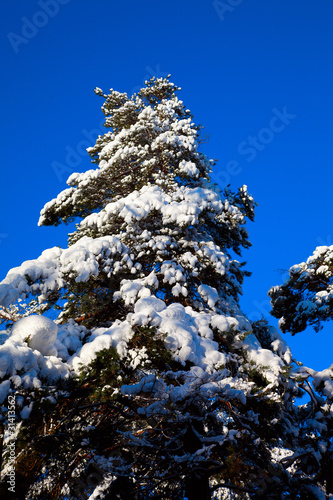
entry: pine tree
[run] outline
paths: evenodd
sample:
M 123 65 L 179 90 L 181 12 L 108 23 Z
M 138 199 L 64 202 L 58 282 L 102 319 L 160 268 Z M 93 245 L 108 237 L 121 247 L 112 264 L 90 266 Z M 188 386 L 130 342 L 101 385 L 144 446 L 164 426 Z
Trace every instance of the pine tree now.
M 293 335 L 299 332 L 304 331 L 307 326 L 313 326 L 316 332 L 322 328 L 322 323 L 332 319 L 333 294 L 332 294 L 333 270 L 333 246 L 321 246 L 316 248 L 315 252 L 309 257 L 307 261 L 291 267 L 289 271 L 289 276 L 283 285 L 270 288 L 269 294 L 272 299 L 272 315 L 280 319 L 279 326 L 283 332 L 290 331 Z
M 292 266 L 289 270 L 289 276 L 282 285 L 272 287 L 269 291 L 272 307 L 272 315 L 279 319 L 279 327 L 282 332 L 289 332 L 294 335 L 303 331 L 311 325 L 317 333 L 323 326 L 323 323 L 332 319 L 332 308 L 333 246 L 321 246 L 316 248 L 312 255 L 304 262 Z M 298 371 L 302 387 L 307 392 L 311 399 L 311 404 L 299 409 L 299 438 L 306 447 L 304 454 L 306 458 L 310 456 L 305 454 L 317 450 L 315 464 L 312 464 L 313 470 L 318 472 L 314 476 L 319 477 L 321 484 L 326 484 L 326 493 L 333 493 L 332 469 L 333 465 L 333 450 L 332 446 L 333 432 L 333 366 L 318 372 L 308 367 L 300 367 Z
M 176 93 L 180 90 L 168 78 L 150 79 L 140 92 L 130 97 L 111 89 L 109 95 L 96 88 L 95 93 L 103 98 L 106 131 L 88 151 L 96 168 L 69 176 L 68 187 L 43 208 L 39 225 L 77 222 L 66 249 L 56 247 L 44 251 L 40 257 L 10 271 L 0 285 L 1 319 L 8 326 L 0 347 L 0 396 L 4 426 L 8 425 L 8 397 L 15 394 L 19 424 L 17 439 L 16 498 L 63 499 L 99 498 L 144 499 L 152 498 L 200 500 L 215 498 L 311 498 L 322 484 L 319 477 L 313 480 L 318 441 L 299 434 L 299 412 L 293 403 L 305 378 L 294 363 L 289 349 L 276 330 L 263 321 L 250 324 L 238 305 L 244 279 L 249 274 L 238 259 L 250 245 L 245 224 L 254 218 L 255 203 L 244 185 L 234 194 L 229 188 L 222 192 L 210 182 L 209 173 L 214 162 L 199 152 L 200 129 Z M 7 435 L 3 459 L 7 475 L 10 467 L 9 440 Z

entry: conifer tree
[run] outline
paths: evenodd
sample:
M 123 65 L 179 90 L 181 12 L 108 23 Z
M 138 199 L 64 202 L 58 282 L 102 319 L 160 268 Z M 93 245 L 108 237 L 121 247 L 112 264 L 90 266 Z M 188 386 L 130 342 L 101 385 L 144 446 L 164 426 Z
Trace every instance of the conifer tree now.
M 305 375 L 294 363 L 289 349 L 276 330 L 263 321 L 250 324 L 238 305 L 244 277 L 249 275 L 239 257 L 250 245 L 245 224 L 254 218 L 254 201 L 243 185 L 235 194 L 228 188 L 222 193 L 208 178 L 214 162 L 199 151 L 200 128 L 193 123 L 191 113 L 177 97 L 179 89 L 168 78 L 150 79 L 138 93 L 131 96 L 111 90 L 107 95 L 99 88 L 94 91 L 105 100 L 102 107 L 107 131 L 88 152 L 95 168 L 69 176 L 68 187 L 42 209 L 39 225 L 77 222 L 66 249 L 55 247 L 44 251 L 41 256 L 10 271 L 0 285 L 1 320 L 8 328 L 2 333 L 0 351 L 0 399 L 3 424 L 8 426 L 8 398 L 15 396 L 19 425 L 17 431 L 16 498 L 34 499 L 108 499 L 147 499 L 154 498 L 199 500 L 226 498 L 315 498 L 324 488 L 315 460 L 319 452 L 318 439 L 311 438 L 311 429 L 299 437 L 300 414 L 293 401 L 300 394 Z M 10 471 L 9 435 L 4 440 L 4 478 Z M 2 491 L 8 488 L 3 478 Z
M 321 246 L 316 248 L 312 256 L 309 257 L 307 261 L 291 267 L 289 271 L 289 275 L 284 284 L 280 286 L 272 287 L 269 292 L 269 295 L 272 299 L 272 315 L 280 319 L 279 324 L 280 328 L 283 332 L 290 331 L 293 335 L 304 330 L 308 326 L 312 325 L 317 332 L 322 328 L 322 323 L 331 319 L 333 315 L 333 289 L 332 285 L 333 279 L 333 246 Z
M 312 255 L 304 262 L 292 266 L 289 270 L 289 275 L 282 285 L 272 287 L 268 293 L 271 298 L 272 310 L 272 315 L 279 319 L 279 327 L 282 332 L 289 332 L 294 335 L 303 331 L 311 325 L 317 333 L 322 328 L 324 323 L 333 318 L 332 309 L 333 246 L 321 246 L 316 248 Z M 299 439 L 306 448 L 303 453 L 308 459 L 307 450 L 317 450 L 316 459 L 312 465 L 313 471 L 317 471 L 314 477 L 319 477 L 321 484 L 325 485 L 324 491 L 328 494 L 333 494 L 332 472 L 333 468 L 333 449 L 332 445 L 333 433 L 333 363 L 329 368 L 319 371 L 306 367 L 300 367 L 298 371 L 302 386 L 311 398 L 311 404 L 299 409 Z

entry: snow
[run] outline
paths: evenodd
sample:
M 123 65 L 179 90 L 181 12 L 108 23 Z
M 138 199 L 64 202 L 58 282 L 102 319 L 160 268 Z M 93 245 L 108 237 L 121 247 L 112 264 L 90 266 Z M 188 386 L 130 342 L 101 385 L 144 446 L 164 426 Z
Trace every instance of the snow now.
M 33 349 L 35 349 L 45 355 L 55 354 L 54 344 L 57 336 L 58 326 L 50 319 L 44 316 L 32 315 L 31 316 L 25 317 L 16 322 L 13 327 L 11 333 L 11 338 L 20 342 L 27 341 L 28 345 Z
M 89 335 L 87 330 L 71 320 L 67 323 L 59 326 L 44 316 L 31 316 L 22 319 L 13 326 L 11 333 L 0 347 L 0 377 L 5 378 L 0 387 L 0 402 L 3 402 L 12 388 L 21 386 L 27 388 L 41 387 L 45 380 L 53 381 L 60 377 L 68 377 L 71 371 L 78 372 L 82 366 L 89 364 L 100 350 L 115 347 L 120 357 L 131 359 L 131 365 L 134 369 L 147 357 L 145 349 L 135 350 L 128 348 L 128 343 L 134 334 L 136 324 L 155 328 L 155 335 L 164 335 L 165 343 L 175 359 L 185 366 L 185 362 L 191 362 L 201 374 L 212 374 L 226 364 L 228 356 L 219 350 L 218 344 L 213 338 L 213 327 L 225 332 L 231 329 L 233 325 L 238 324 L 235 318 L 195 311 L 192 307 L 174 303 L 167 306 L 164 301 L 150 294 L 150 296 L 136 299 L 133 313 L 129 313 L 124 321 L 117 320 L 108 328 L 94 328 Z M 215 390 L 211 383 L 203 387 L 202 392 L 213 394 L 217 389 L 234 394 L 243 401 L 246 390 L 224 376 L 224 382 L 218 381 Z M 257 361 L 266 363 L 272 360 L 276 363 L 275 355 L 268 350 L 265 359 L 262 351 Z M 10 377 L 11 382 L 6 378 Z
M 145 287 L 147 280 L 145 279 L 129 280 L 126 279 L 121 281 L 120 290 L 115 293 L 113 297 L 115 301 L 121 298 L 125 301 L 125 305 L 129 305 L 135 303 L 137 297 L 142 298 L 148 296 L 152 293 L 150 292 L 149 288 Z
M 222 332 L 228 332 L 226 331 L 230 330 L 230 325 L 227 317 L 220 315 L 214 315 L 211 320 L 211 324 L 213 328 L 217 328 L 218 330 Z
M 207 303 L 210 308 L 213 308 L 218 300 L 219 300 L 219 295 L 216 289 L 207 285 L 202 284 L 198 287 L 198 291 Z
M 164 301 L 153 296 L 148 298 L 144 298 L 138 301 L 135 305 L 134 312 L 137 314 L 142 313 L 146 316 L 148 317 L 153 315 L 162 311 L 166 308 Z
M 321 385 L 325 386 L 323 387 L 323 393 L 331 399 L 333 399 L 333 363 L 330 367 L 321 371 L 316 371 L 308 367 L 300 367 L 298 371 L 302 373 L 311 375 L 313 382 L 314 387 L 316 388 Z
M 116 215 L 122 219 L 128 224 L 147 218 L 154 211 L 160 212 L 162 220 L 165 225 L 173 222 L 181 226 L 198 224 L 199 220 L 199 216 L 203 210 L 210 209 L 218 215 L 222 214 L 223 205 L 218 194 L 210 189 L 205 189 L 200 187 L 192 188 L 181 186 L 176 189 L 173 193 L 166 193 L 158 185 L 148 185 L 143 187 L 138 191 L 133 191 L 127 196 L 111 203 L 107 204 L 105 208 L 98 213 L 94 213 L 86 217 L 80 224 L 80 228 L 97 227 L 101 227 L 107 224 L 111 217 Z
M 265 368 L 265 376 L 269 382 L 273 383 L 277 383 L 279 374 L 283 365 L 283 362 L 280 357 L 272 352 L 271 350 L 262 348 L 259 342 L 253 333 L 248 334 L 244 341 L 244 345 L 246 349 L 249 360 L 255 362 L 257 366 Z
M 132 269 L 132 262 L 129 256 L 129 251 L 126 247 L 117 237 L 107 236 L 99 238 L 84 237 L 67 249 L 56 247 L 44 251 L 38 259 L 25 262 L 20 266 L 11 270 L 0 284 L 0 306 L 7 307 L 12 304 L 21 296 L 27 296 L 31 294 L 39 294 L 39 303 L 47 301 L 49 294 L 62 288 L 68 278 L 74 278 L 76 282 L 85 282 L 92 276 L 96 277 L 102 269 L 109 276 L 116 266 L 118 270 L 125 269 Z M 34 285 L 29 285 L 29 281 L 33 281 Z
M 93 335 L 90 342 L 88 340 L 68 361 L 69 364 L 77 373 L 81 367 L 89 364 L 93 360 L 97 353 L 103 349 L 108 349 L 112 347 L 116 348 L 120 356 L 123 357 L 127 355 L 127 343 L 134 334 L 128 322 L 115 322 L 111 328 L 105 330 L 102 334 L 97 336 Z
M 151 392 L 153 387 L 157 382 L 156 377 L 153 373 L 149 375 L 145 376 L 136 384 L 130 385 L 124 385 L 121 387 L 121 391 L 123 395 L 133 395 L 137 394 L 141 392 Z
M 199 171 L 197 167 L 194 162 L 193 162 L 182 160 L 179 165 L 180 172 L 185 174 L 191 177 L 197 178 L 199 175 Z
M 28 419 L 32 410 L 33 406 L 33 403 L 29 403 L 31 404 L 25 406 L 20 413 L 21 418 L 24 420 L 24 419 Z
M 44 356 L 39 350 L 34 350 L 24 342 L 9 338 L 4 344 L 0 346 L 0 378 L 6 379 L 1 383 L 0 399 L 0 403 L 3 403 L 12 388 L 22 387 L 24 389 L 31 389 L 41 387 L 43 379 L 52 382 L 60 378 L 66 378 L 69 374 L 69 368 L 61 359 L 56 356 Z
M 4 401 L 10 391 L 17 387 L 40 387 L 47 379 L 50 383 L 60 377 L 68 377 L 71 372 L 78 373 L 82 366 L 89 364 L 101 349 L 116 348 L 120 358 L 127 358 L 134 370 L 148 357 L 145 348 L 129 349 L 128 344 L 134 334 L 136 325 L 153 328 L 152 335 L 163 335 L 166 347 L 170 350 L 174 359 L 178 361 L 184 366 L 188 361 L 193 365 L 190 374 L 200 373 L 200 391 L 207 396 L 219 392 L 238 398 L 243 404 L 251 386 L 220 372 L 228 361 L 228 355 L 220 350 L 218 343 L 214 339 L 213 329 L 223 333 L 237 331 L 248 332 L 250 325 L 246 318 L 239 313 L 232 316 L 205 311 L 196 311 L 190 306 L 174 303 L 169 305 L 154 295 L 149 287 L 156 285 L 156 274 L 150 273 L 147 277 L 121 281 L 119 292 L 115 299 L 123 298 L 126 304 L 133 305 L 133 312 L 128 314 L 124 321 L 117 320 L 109 327 L 91 329 L 91 333 L 71 319 L 68 323 L 58 325 L 44 316 L 32 315 L 19 320 L 13 327 L 9 335 L 3 334 L 4 341 L 0 348 L 0 376 L 4 379 L 0 387 L 0 402 Z M 269 381 L 277 382 L 283 362 L 281 358 L 271 350 L 262 349 L 254 334 L 249 334 L 243 343 L 250 360 L 265 368 L 265 375 Z M 77 255 L 77 251 L 85 259 L 105 250 L 110 239 L 100 238 L 96 242 L 84 236 L 63 258 L 65 251 L 57 250 L 56 254 L 60 257 L 57 266 L 65 265 L 66 271 L 72 266 L 79 270 L 77 262 L 72 262 L 73 255 Z M 167 261 L 160 267 L 165 280 L 173 283 L 184 278 L 182 266 Z M 218 298 L 217 290 L 203 284 L 198 288 L 212 310 Z M 172 394 L 172 398 L 184 397 L 194 387 L 190 377 L 183 387 L 175 388 Z M 275 339 L 271 349 L 282 354 L 289 353 L 282 340 Z M 47 272 L 41 271 L 37 258 L 36 265 L 28 264 L 31 272 L 38 268 L 37 276 L 42 275 L 48 277 Z M 125 393 L 143 389 L 145 382 L 141 382 L 131 389 L 124 388 Z M 203 384 L 205 377 L 216 373 L 221 374 L 218 378 Z M 87 244 L 89 253 L 82 250 L 83 243 Z M 50 271 L 54 276 L 56 267 L 49 267 Z M 15 280 L 18 280 L 19 273 L 15 272 Z
M 211 373 L 218 366 L 223 366 L 226 362 L 226 358 L 224 354 L 218 350 L 218 344 L 210 338 L 212 333 L 208 326 L 208 318 L 193 310 L 190 306 L 186 307 L 176 303 L 166 307 L 163 301 L 154 297 L 150 297 L 139 300 L 136 304 L 135 312 L 131 317 L 132 324 L 147 325 L 158 326 L 158 331 L 167 335 L 165 340 L 167 348 L 171 350 L 176 360 L 185 365 L 186 361 L 189 361 Z

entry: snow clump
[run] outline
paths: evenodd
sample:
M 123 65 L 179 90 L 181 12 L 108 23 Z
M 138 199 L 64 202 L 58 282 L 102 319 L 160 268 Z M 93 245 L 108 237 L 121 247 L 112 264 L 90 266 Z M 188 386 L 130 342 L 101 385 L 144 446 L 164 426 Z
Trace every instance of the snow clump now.
M 23 318 L 16 322 L 12 328 L 11 337 L 13 340 L 26 341 L 31 349 L 39 351 L 42 355 L 55 355 L 56 353 L 54 346 L 57 337 L 58 327 L 52 320 L 46 317 L 37 315 L 32 315 Z

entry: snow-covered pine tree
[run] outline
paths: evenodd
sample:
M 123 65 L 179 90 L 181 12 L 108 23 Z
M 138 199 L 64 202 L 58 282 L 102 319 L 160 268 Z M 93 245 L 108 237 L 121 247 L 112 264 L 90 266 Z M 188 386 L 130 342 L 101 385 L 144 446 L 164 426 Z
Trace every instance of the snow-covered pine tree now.
M 289 332 L 293 335 L 303 331 L 310 326 L 314 327 L 315 332 L 319 332 L 325 322 L 333 318 L 333 246 L 319 246 L 307 260 L 291 267 L 289 271 L 289 275 L 282 285 L 272 287 L 268 293 L 271 298 L 272 310 L 272 315 L 279 319 L 279 327 L 282 332 Z M 312 468 L 314 478 L 320 478 L 321 484 L 325 485 L 324 491 L 328 494 L 333 494 L 333 480 L 332 476 L 333 464 L 333 363 L 329 368 L 319 371 L 303 366 L 298 369 L 299 377 L 303 380 L 301 384 L 311 398 L 311 404 L 298 408 L 299 428 L 299 441 L 305 449 L 303 459 L 313 457 L 313 452 L 317 450 Z M 310 455 L 306 454 L 310 451 Z
M 321 246 L 316 248 L 312 256 L 309 257 L 307 261 L 291 267 L 289 271 L 289 275 L 283 285 L 270 288 L 269 295 L 272 300 L 272 315 L 280 319 L 279 324 L 280 328 L 283 332 L 290 331 L 293 335 L 299 332 L 304 331 L 307 326 L 313 326 L 316 332 L 322 328 L 322 323 L 332 319 L 333 315 L 333 246 Z
M 10 271 L 0 285 L 1 318 L 8 328 L 0 337 L 0 397 L 3 424 L 8 427 L 9 397 L 15 396 L 17 419 L 16 498 L 34 499 L 117 499 L 148 499 L 152 498 L 200 500 L 226 498 L 310 498 L 320 480 L 313 481 L 312 470 L 300 466 L 294 451 L 299 430 L 294 398 L 301 393 L 297 383 L 290 375 L 294 367 L 289 349 L 276 330 L 263 321 L 251 325 L 238 306 L 245 271 L 237 256 L 250 245 L 244 223 L 254 216 L 254 202 L 244 185 L 235 194 L 228 190 L 223 193 L 208 179 L 213 162 L 199 152 L 200 132 L 189 111 L 176 95 L 179 90 L 168 78 L 152 79 L 138 93 L 130 97 L 111 89 L 108 95 L 98 88 L 94 91 L 105 99 L 103 108 L 107 133 L 97 138 L 96 145 L 88 150 L 96 169 L 70 175 L 68 187 L 42 209 L 40 224 L 49 225 L 81 219 L 69 237 L 69 247 L 46 249 L 40 257 Z M 2 491 L 8 493 L 6 478 L 10 470 L 10 435 L 7 431 L 4 443 Z

